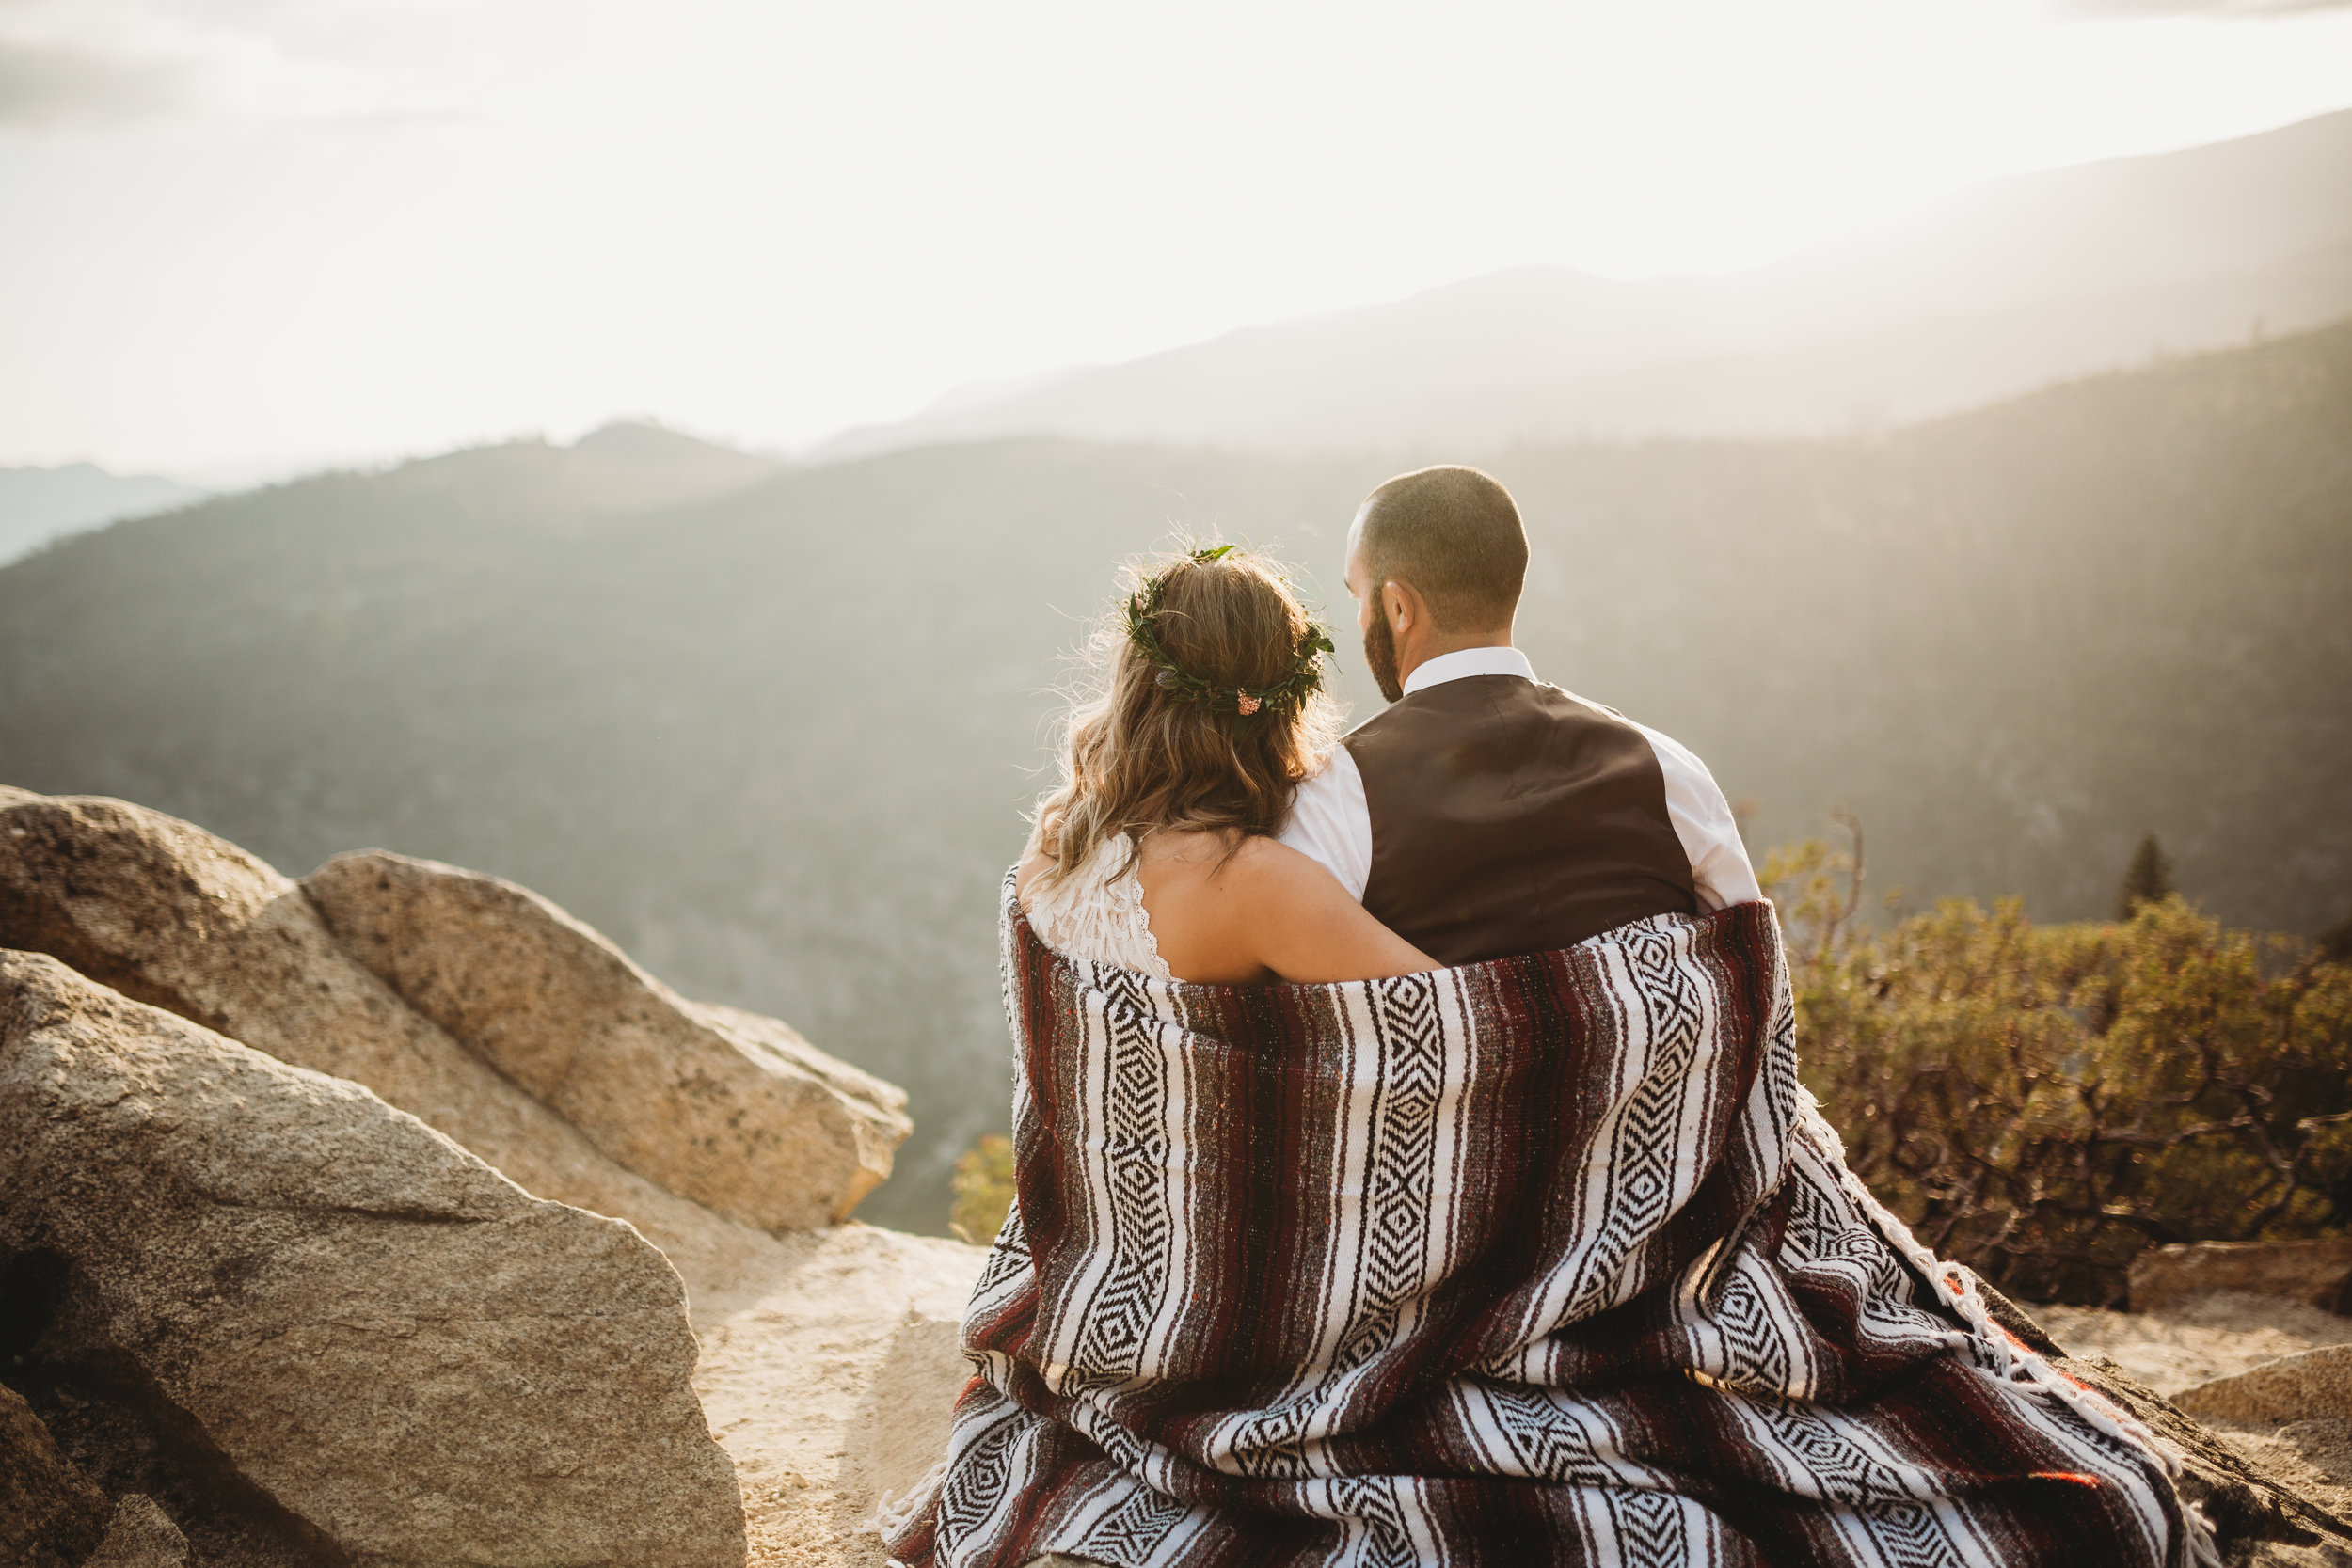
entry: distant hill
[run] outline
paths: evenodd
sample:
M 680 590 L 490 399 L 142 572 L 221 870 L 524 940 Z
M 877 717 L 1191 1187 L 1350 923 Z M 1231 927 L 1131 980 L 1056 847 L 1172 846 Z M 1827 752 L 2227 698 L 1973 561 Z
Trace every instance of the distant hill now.
M 866 1206 L 879 1222 L 939 1228 L 953 1153 L 1004 1117 L 1008 1083 L 992 927 L 997 878 L 1020 844 L 1067 649 L 1110 586 L 1112 561 L 1186 528 L 1276 543 L 1343 621 L 1336 558 L 1347 516 L 1383 463 L 1027 439 L 933 448 L 761 477 L 729 494 L 673 503 L 623 443 L 484 448 L 371 475 L 329 475 L 79 537 L 0 572 L 0 780 L 43 791 L 119 794 L 199 821 L 299 874 L 336 851 L 374 845 L 508 875 L 560 900 L 689 992 L 786 1016 L 820 1045 L 910 1086 L 917 1130 L 896 1180 Z M 1836 802 L 1862 815 L 1875 889 L 2024 897 L 2044 919 L 2101 914 L 2140 835 L 2160 833 L 2185 892 L 2231 922 L 2311 932 L 2352 909 L 2352 323 L 2240 350 L 2098 378 L 1878 437 L 1527 445 L 1492 459 L 1524 504 L 1536 546 L 1521 637 L 1543 673 L 1689 741 L 1756 811 L 1755 846 L 1819 832 Z M 1348 646 L 1343 687 L 1363 713 L 1377 705 Z
M 614 420 L 577 439 L 559 461 L 571 484 L 599 511 L 628 510 L 706 499 L 738 491 L 786 471 L 786 464 L 693 437 L 660 424 L 641 420 Z
M 1931 418 L 2074 376 L 2310 327 L 2352 311 L 2352 111 L 2267 134 L 2163 155 L 2098 163 L 1983 183 L 1760 269 L 1723 276 L 1614 282 L 1556 266 L 1504 271 L 1388 304 L 1256 326 L 1142 359 L 960 389 L 907 421 L 845 433 L 815 452 L 818 460 L 939 441 L 1030 434 L 1235 446 L 1262 451 L 1386 451 L 1396 458 L 1486 450 L 1526 438 L 1836 434 Z
M 783 463 L 707 442 L 655 423 L 627 420 L 604 425 L 564 449 L 524 442 L 553 456 L 524 483 L 553 487 L 570 502 L 593 512 L 633 510 L 719 496 L 786 471 Z M 64 467 L 0 469 L 0 565 L 20 558 L 52 539 L 129 517 L 177 509 L 206 498 L 208 491 L 158 476 L 119 476 L 87 462 Z M 432 466 L 409 465 L 415 479 L 442 471 Z M 534 489 L 535 504 L 555 499 Z
M 0 564 L 17 559 L 56 537 L 126 517 L 168 510 L 204 497 L 205 491 L 159 476 L 119 476 L 87 462 L 57 467 L 0 468 Z

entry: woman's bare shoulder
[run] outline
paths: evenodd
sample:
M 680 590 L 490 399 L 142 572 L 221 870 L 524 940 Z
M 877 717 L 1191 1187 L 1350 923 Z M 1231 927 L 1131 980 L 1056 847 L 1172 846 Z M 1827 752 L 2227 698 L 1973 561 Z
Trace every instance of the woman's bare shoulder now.
M 1025 909 L 1028 905 L 1030 890 L 1038 875 L 1053 863 L 1053 858 L 1041 849 L 1031 853 L 1015 870 L 1015 897 Z
M 1318 900 L 1332 896 L 1354 903 L 1333 874 L 1316 860 L 1271 837 L 1254 835 L 1245 839 L 1233 853 L 1225 873 L 1250 890 L 1290 900 Z
M 1154 881 L 1205 884 L 1218 881 L 1231 866 L 1233 834 L 1222 831 L 1161 828 L 1142 835 L 1137 852 L 1137 865 L 1143 876 Z
M 1433 970 L 1440 966 L 1371 915 L 1322 863 L 1269 837 L 1250 840 L 1234 858 L 1235 904 L 1253 931 L 1256 956 L 1267 968 L 1288 979 L 1311 982 L 1342 981 L 1391 976 Z
M 1292 910 L 1330 898 L 1347 899 L 1344 890 L 1319 863 L 1269 837 L 1216 831 L 1161 831 L 1147 837 L 1141 855 L 1141 869 L 1148 894 L 1168 897 L 1211 897 L 1227 911 L 1219 918 L 1263 913 L 1271 905 Z

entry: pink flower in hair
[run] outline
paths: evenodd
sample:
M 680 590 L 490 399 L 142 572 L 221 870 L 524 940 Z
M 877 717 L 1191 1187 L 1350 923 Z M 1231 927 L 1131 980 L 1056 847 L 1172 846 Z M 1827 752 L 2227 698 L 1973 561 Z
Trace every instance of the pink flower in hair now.
M 1262 705 L 1261 699 L 1242 690 L 1237 690 L 1236 695 L 1237 707 L 1239 714 L 1245 717 L 1254 715 Z

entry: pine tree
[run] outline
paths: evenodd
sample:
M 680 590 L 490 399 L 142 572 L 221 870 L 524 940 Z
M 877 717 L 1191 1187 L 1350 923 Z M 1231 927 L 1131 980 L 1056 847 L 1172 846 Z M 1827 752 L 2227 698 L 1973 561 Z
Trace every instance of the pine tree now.
M 2324 961 L 2352 966 L 2352 915 L 2348 915 L 2319 935 L 2315 944 L 2316 955 Z M 2347 1171 L 2347 1179 L 2352 1180 L 2352 1171 Z
M 2119 890 L 2116 908 L 2116 918 L 2121 921 L 2131 920 L 2142 905 L 2160 901 L 2175 893 L 2171 863 L 2163 850 L 2156 836 L 2152 832 L 2143 837 L 2127 869 Z

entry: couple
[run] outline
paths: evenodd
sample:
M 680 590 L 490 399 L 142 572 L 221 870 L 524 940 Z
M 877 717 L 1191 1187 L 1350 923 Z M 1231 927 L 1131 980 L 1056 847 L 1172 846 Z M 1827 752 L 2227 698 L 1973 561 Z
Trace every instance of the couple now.
M 1388 709 L 1340 740 L 1319 658 L 1333 648 L 1274 569 L 1230 547 L 1191 552 L 1149 574 L 1108 628 L 1108 692 L 1073 715 L 1064 773 L 1008 887 L 1000 923 L 1015 1061 L 1015 1203 L 965 1311 L 961 1345 L 977 1370 L 959 1400 L 946 1460 L 879 1521 L 894 1560 L 914 1568 L 1435 1568 L 1438 1565 L 2152 1565 L 2217 1561 L 2204 1522 L 2175 1493 L 2176 1455 L 1994 1325 L 1972 1275 L 1931 1256 L 1861 1187 L 1796 1074 L 1793 1013 L 1778 935 L 1720 790 L 1688 751 L 1536 679 L 1510 641 L 1528 545 L 1508 492 L 1476 469 L 1440 467 L 1391 479 L 1364 501 L 1348 534 L 1346 578 Z
M 1334 745 L 1338 714 L 1322 686 L 1321 655 L 1331 648 L 1277 570 L 1225 547 L 1183 556 L 1146 580 L 1118 627 L 1107 698 L 1072 722 L 1063 785 L 1044 801 L 1017 888 L 1032 927 L 1057 952 L 1179 980 L 1227 983 L 1366 980 L 1571 945 L 1632 919 L 1710 911 L 1761 896 L 1729 807 L 1704 766 L 1677 743 L 1538 681 L 1511 637 L 1529 552 L 1517 505 L 1502 485 L 1472 467 L 1435 467 L 1391 479 L 1366 499 L 1349 532 L 1345 572 L 1372 672 L 1392 706 Z

